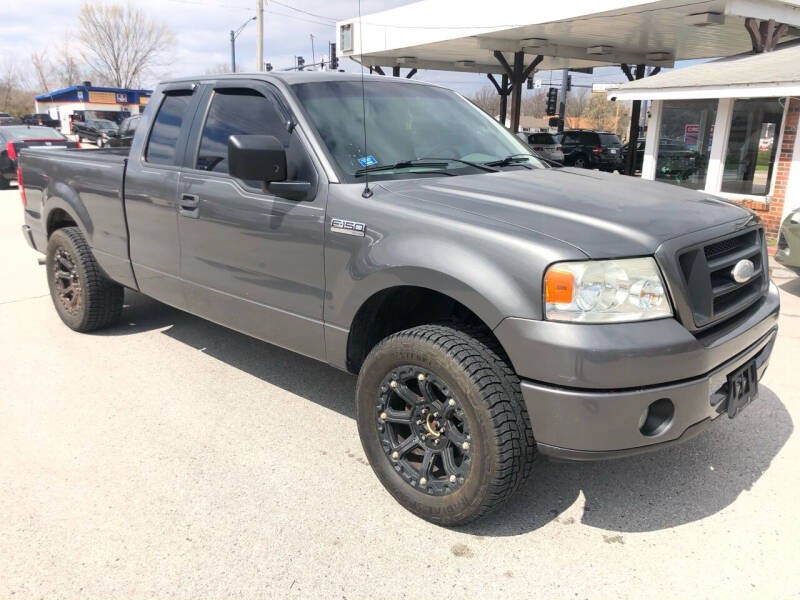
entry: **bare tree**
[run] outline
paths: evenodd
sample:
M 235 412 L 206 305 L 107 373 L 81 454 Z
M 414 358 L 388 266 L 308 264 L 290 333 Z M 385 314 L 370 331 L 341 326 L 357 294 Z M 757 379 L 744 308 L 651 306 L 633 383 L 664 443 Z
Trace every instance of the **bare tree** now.
M 532 116 L 536 118 L 541 118 L 545 116 L 546 110 L 546 92 L 540 90 L 523 98 L 521 110 L 522 114 Z
M 83 46 L 82 56 L 93 72 L 93 77 L 103 82 L 117 87 L 126 88 L 141 84 L 142 80 L 160 61 L 174 42 L 174 35 L 168 26 L 149 17 L 140 9 L 130 6 L 96 4 L 87 2 L 83 5 L 79 18 L 80 29 L 79 36 Z
M 48 59 L 44 50 L 40 50 L 40 51 L 32 53 L 30 59 L 35 74 L 38 87 L 41 92 L 49 92 L 52 73 L 52 65 Z
M 0 65 L 0 111 L 15 115 L 20 115 L 32 112 L 33 108 L 33 94 L 26 83 L 28 83 L 16 63 L 9 60 Z
M 566 117 L 583 117 L 589 102 L 591 94 L 585 89 L 581 89 L 570 94 L 568 97 L 566 105 Z
M 491 116 L 496 118 L 499 114 L 500 108 L 500 100 L 499 96 L 494 88 L 489 86 L 484 86 L 474 94 L 470 99 L 473 103 Z

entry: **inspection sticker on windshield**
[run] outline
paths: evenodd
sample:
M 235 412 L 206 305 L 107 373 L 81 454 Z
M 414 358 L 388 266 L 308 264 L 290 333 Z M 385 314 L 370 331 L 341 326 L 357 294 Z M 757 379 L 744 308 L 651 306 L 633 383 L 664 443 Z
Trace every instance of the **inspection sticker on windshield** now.
M 371 155 L 369 155 L 358 159 L 358 161 L 362 167 L 368 167 L 377 164 L 378 161 Z

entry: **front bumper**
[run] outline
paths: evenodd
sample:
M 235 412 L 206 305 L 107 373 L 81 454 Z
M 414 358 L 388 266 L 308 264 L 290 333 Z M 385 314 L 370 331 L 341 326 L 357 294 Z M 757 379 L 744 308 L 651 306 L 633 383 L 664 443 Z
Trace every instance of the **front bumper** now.
M 725 411 L 726 399 L 723 393 L 729 374 L 755 357 L 759 379 L 767 366 L 777 332 L 779 301 L 777 288 L 771 283 L 768 294 L 742 314 L 702 337 L 695 337 L 673 319 L 613 325 L 587 325 L 506 319 L 494 330 L 522 380 L 522 391 L 540 452 L 563 459 L 594 460 L 636 454 L 693 437 Z M 674 415 L 655 434 L 645 435 L 640 429 L 649 406 L 664 397 L 674 405 Z

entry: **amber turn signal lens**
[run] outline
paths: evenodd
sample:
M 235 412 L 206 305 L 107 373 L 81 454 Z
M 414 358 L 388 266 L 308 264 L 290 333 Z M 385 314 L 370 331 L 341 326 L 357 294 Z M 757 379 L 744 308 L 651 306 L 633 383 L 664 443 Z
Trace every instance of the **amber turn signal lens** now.
M 574 276 L 570 271 L 555 269 L 549 269 L 545 277 L 545 301 L 549 303 L 570 304 L 573 298 Z

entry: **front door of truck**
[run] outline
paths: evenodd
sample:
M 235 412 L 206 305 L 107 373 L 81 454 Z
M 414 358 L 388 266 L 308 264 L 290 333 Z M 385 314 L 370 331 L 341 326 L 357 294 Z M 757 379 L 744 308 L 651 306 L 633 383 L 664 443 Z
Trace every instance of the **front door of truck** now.
M 196 314 L 254 336 L 316 358 L 324 358 L 322 312 L 324 288 L 323 246 L 325 191 L 322 170 L 317 168 L 302 132 L 292 126 L 292 120 L 279 92 L 264 82 L 236 80 L 206 86 L 203 103 L 197 112 L 180 181 L 179 230 L 181 249 L 180 272 L 185 284 L 188 309 Z M 312 181 L 316 192 L 305 201 L 290 200 L 265 192 L 260 182 L 237 179 L 228 174 L 227 146 L 230 135 L 265 134 L 276 136 L 286 148 L 288 179 Z
M 178 222 L 178 189 L 181 165 L 194 111 L 197 107 L 199 93 L 196 85 L 181 84 L 168 86 L 158 101 L 157 111 L 148 132 L 142 131 L 135 137 L 126 171 L 124 196 L 129 235 L 131 261 L 140 291 L 164 302 L 185 309 L 184 289 L 180 277 Z

